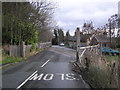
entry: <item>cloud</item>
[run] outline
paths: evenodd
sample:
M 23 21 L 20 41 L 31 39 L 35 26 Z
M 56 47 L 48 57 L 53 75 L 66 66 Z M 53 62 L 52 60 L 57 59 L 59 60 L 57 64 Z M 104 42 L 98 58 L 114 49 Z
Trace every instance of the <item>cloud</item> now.
M 93 21 L 95 26 L 96 27 L 101 26 L 107 23 L 108 18 L 112 15 L 117 13 L 118 12 L 117 8 L 118 10 L 118 1 L 120 0 L 55 0 L 55 2 L 58 2 L 58 8 L 56 10 L 55 15 L 55 19 L 60 27 L 61 27 L 67 31 L 69 29 L 73 35 L 74 30 L 77 26 L 82 27 L 82 24 L 86 21 Z

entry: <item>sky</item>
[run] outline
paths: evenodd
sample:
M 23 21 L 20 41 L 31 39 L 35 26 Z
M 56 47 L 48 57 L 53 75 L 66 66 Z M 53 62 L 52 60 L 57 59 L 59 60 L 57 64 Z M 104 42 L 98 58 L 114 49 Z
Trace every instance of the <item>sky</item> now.
M 120 0 L 51 0 L 54 1 L 56 4 L 57 8 L 55 10 L 54 18 L 58 26 L 64 30 L 66 34 L 66 32 L 68 29 L 71 35 L 74 35 L 74 31 L 75 31 L 77 27 L 80 27 L 81 30 L 84 22 L 88 22 L 92 21 L 94 25 L 94 27 L 99 27 L 105 25 L 107 22 L 108 24 L 108 18 L 113 15 L 117 13 L 118 13 L 118 3 Z

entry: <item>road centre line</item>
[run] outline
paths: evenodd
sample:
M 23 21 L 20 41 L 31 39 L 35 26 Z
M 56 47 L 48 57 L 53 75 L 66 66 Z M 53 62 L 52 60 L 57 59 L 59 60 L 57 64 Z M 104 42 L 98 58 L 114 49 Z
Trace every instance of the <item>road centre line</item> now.
M 36 71 L 31 75 L 23 82 L 15 89 L 18 89 L 22 87 L 33 75 L 39 71 Z
M 44 67 L 50 60 L 48 60 L 40 67 Z
M 44 67 L 50 60 L 50 59 L 54 57 L 53 55 L 40 67 Z

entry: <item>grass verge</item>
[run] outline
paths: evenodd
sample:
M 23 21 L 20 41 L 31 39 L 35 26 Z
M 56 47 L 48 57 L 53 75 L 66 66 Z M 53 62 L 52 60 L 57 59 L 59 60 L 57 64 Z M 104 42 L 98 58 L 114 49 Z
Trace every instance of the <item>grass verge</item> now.
M 115 56 L 105 55 L 104 56 L 104 57 L 107 61 L 118 60 L 120 57 L 120 55 Z
M 24 61 L 31 57 L 39 52 L 43 51 L 45 49 L 39 48 L 41 49 L 32 50 L 27 57 L 23 58 L 19 57 L 14 57 L 7 55 L 9 54 L 2 53 L 2 60 L 0 60 L 0 65 L 14 64 L 19 62 Z
M 25 60 L 25 58 L 13 57 L 10 56 L 4 53 L 2 55 L 2 61 L 0 61 L 0 65 L 3 65 L 11 63 L 21 62 L 21 61 Z

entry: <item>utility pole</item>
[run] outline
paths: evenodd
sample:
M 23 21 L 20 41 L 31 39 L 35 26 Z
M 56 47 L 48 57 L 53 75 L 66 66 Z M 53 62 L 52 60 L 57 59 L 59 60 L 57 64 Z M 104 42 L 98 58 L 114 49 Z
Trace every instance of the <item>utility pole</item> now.
M 79 56 L 80 44 L 80 34 L 79 27 L 77 27 L 76 32 L 76 62 L 80 61 L 79 60 Z

